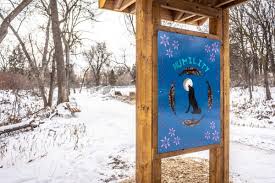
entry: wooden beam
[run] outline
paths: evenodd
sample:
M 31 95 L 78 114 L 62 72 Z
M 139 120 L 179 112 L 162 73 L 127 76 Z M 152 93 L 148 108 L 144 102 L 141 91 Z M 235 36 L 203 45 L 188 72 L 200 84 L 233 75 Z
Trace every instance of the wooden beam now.
M 216 40 L 220 40 L 220 37 L 216 35 L 212 34 L 210 34 L 194 31 L 183 29 L 176 28 L 172 27 L 164 26 L 159 26 L 159 28 L 158 29 L 163 31 L 172 32 L 178 33 L 180 34 L 184 34 L 196 36 L 204 38 L 207 38 Z
M 246 2 L 248 0 L 235 0 L 231 2 L 229 2 L 221 6 L 220 7 L 224 9 L 229 8 L 234 6 L 239 5 Z
M 107 0 L 99 0 L 99 8 L 105 8 L 105 5 Z
M 219 17 L 221 16 L 221 12 L 219 8 L 214 8 L 206 6 L 196 3 L 186 1 L 182 0 L 181 1 L 177 0 L 170 0 L 167 2 L 159 2 L 161 3 L 161 7 L 164 8 L 176 11 L 184 12 L 186 13 L 198 15 L 202 16 L 213 17 Z
M 208 19 L 208 17 L 205 17 L 205 18 L 198 21 L 198 26 L 202 26 Z
M 180 22 L 184 22 L 185 20 L 193 17 L 197 15 L 185 13 L 179 21 Z
M 215 5 L 215 7 L 220 7 L 232 2 L 236 0 L 224 0 Z
M 192 23 L 196 22 L 205 18 L 205 17 L 197 15 L 196 16 L 189 18 L 185 20 L 185 23 Z
M 185 13 L 181 12 L 176 12 L 175 14 L 174 21 L 179 21 L 183 15 Z
M 136 2 L 136 0 L 123 0 L 123 2 L 120 7 L 119 10 L 119 11 L 123 11 L 130 6 Z
M 224 9 L 222 12 L 222 18 L 216 19 L 210 18 L 209 23 L 209 33 L 218 35 L 222 39 L 221 53 L 221 83 L 220 81 L 221 89 L 221 146 L 215 149 L 210 149 L 209 168 L 210 175 L 209 179 L 209 183 L 218 183 L 222 182 L 225 183 L 229 183 L 229 92 L 229 87 L 230 77 L 229 72 L 230 68 L 229 59 L 229 16 L 228 9 Z
M 114 9 L 115 10 L 119 10 L 123 2 L 123 0 L 117 0 L 116 2 L 115 0 Z
M 161 160 L 156 157 L 157 149 L 157 101 L 157 49 L 157 28 L 160 23 L 160 6 L 153 0 L 139 0 L 136 4 L 136 25 L 137 29 L 136 40 L 136 49 L 137 53 L 136 60 L 137 69 L 136 88 L 137 95 L 136 96 L 136 183 L 161 183 Z

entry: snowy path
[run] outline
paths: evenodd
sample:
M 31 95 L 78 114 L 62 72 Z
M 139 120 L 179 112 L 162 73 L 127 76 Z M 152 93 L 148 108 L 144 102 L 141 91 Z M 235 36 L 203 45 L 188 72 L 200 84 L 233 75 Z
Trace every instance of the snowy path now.
M 231 143 L 230 160 L 230 168 L 231 172 L 234 176 L 235 177 L 239 177 L 239 178 L 242 182 L 255 183 L 274 183 L 275 181 L 275 153 L 274 151 L 262 150 L 255 147 L 237 143 Z
M 76 96 L 78 103 L 81 107 L 82 112 L 77 117 L 67 119 L 56 117 L 51 121 L 44 124 L 32 132 L 27 132 L 11 138 L 9 138 L 8 145 L 11 152 L 9 161 L 4 168 L 0 168 L 0 182 L 7 183 L 83 183 L 118 182 L 115 180 L 134 174 L 135 148 L 135 106 L 124 103 L 114 100 L 102 95 L 93 95 L 88 93 L 84 93 Z M 235 183 L 275 183 L 275 129 L 265 129 L 241 127 L 231 126 L 231 139 L 230 170 L 234 177 Z M 35 142 L 39 144 L 45 142 L 47 147 L 42 153 L 39 145 L 34 154 L 37 158 L 24 154 L 19 154 L 28 146 L 24 145 L 19 147 L 18 155 L 14 151 L 19 143 L 31 144 Z M 72 125 L 78 126 L 78 122 L 86 125 L 86 130 L 84 134 L 79 136 L 79 141 L 77 141 L 77 146 L 74 138 L 67 138 L 67 136 L 74 136 L 74 131 L 70 132 Z M 187 156 L 196 156 L 208 158 L 208 154 L 205 150 L 204 152 L 191 154 Z M 52 130 L 61 135 L 55 137 L 62 139 L 58 141 L 50 140 Z M 64 127 L 69 129 L 69 132 L 62 130 Z M 66 145 L 58 145 L 61 140 Z M 41 141 L 36 142 L 37 139 L 46 139 Z M 30 153 L 27 148 L 24 153 Z M 55 143 L 59 146 L 50 146 Z M 32 161 L 28 160 L 32 157 Z
M 24 162 L 16 162 L 16 165 L 8 167 L 0 168 L 0 183 L 38 183 L 42 182 L 48 183 L 52 182 L 57 183 L 86 183 L 107 182 L 110 180 L 115 180 L 119 177 L 122 178 L 129 174 L 133 174 L 133 168 L 135 149 L 135 113 L 134 106 L 111 99 L 104 98 L 103 96 L 96 96 L 87 93 L 76 96 L 80 105 L 82 112 L 75 118 L 63 119 L 65 118 L 53 118 L 53 122 L 48 123 L 58 124 L 83 122 L 87 127 L 85 136 L 79 138 L 78 148 L 74 149 L 74 145 L 68 145 L 49 149 L 45 157 L 38 158 L 34 161 L 28 163 Z M 46 128 L 51 128 L 51 124 L 43 124 L 50 126 Z M 36 132 L 27 132 L 31 134 Z

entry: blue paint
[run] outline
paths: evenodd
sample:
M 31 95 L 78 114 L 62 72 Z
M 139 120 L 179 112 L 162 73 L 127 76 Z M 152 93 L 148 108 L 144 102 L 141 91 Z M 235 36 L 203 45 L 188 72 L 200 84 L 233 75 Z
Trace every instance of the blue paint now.
M 158 153 L 163 153 L 180 150 L 220 143 L 221 126 L 220 121 L 220 41 L 204 38 L 170 32 L 159 31 L 158 34 Z M 188 92 L 183 87 L 183 82 L 186 78 L 190 78 L 193 82 L 193 86 L 197 102 L 201 110 L 201 114 L 191 114 L 192 106 L 189 113 L 185 113 L 187 109 L 189 101 L 188 98 Z M 173 82 L 175 84 L 176 116 L 170 108 L 168 98 L 170 87 Z M 179 76 L 180 72 L 189 67 L 197 68 L 200 72 L 202 76 L 192 75 L 187 75 Z M 213 104 L 211 109 L 208 108 L 208 89 L 206 81 L 209 81 L 212 90 L 213 98 Z M 192 127 L 184 124 L 183 121 L 187 119 L 199 119 L 203 118 L 198 125 Z

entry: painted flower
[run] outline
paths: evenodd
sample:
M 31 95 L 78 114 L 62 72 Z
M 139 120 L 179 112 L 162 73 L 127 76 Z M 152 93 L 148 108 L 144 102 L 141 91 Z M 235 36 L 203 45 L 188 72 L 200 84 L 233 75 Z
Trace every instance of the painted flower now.
M 210 53 L 211 49 L 212 48 L 208 45 L 205 45 L 205 49 L 206 53 Z
M 180 144 L 180 140 L 181 140 L 178 136 L 176 137 L 175 137 L 173 142 L 175 145 L 179 145 Z
M 169 132 L 168 133 L 171 137 L 174 136 L 175 136 L 175 129 L 173 128 L 169 128 Z
M 210 127 L 211 129 L 215 129 L 215 122 L 213 121 L 210 122 Z
M 205 139 L 209 140 L 211 137 L 210 136 L 210 132 L 208 131 L 206 131 L 204 135 Z
M 161 140 L 161 148 L 163 148 L 168 149 L 166 148 L 170 147 L 170 139 L 165 136 L 164 139 Z
M 212 50 L 215 54 L 216 53 L 219 51 L 219 47 L 218 43 L 213 43 L 212 46 Z
M 212 140 L 216 141 L 220 141 L 218 140 L 220 139 L 219 132 L 215 130 L 212 134 L 213 136 L 212 135 Z
M 210 57 L 210 61 L 213 62 L 215 61 L 215 54 L 213 53 L 211 53 Z
M 166 47 L 168 44 L 169 46 L 169 37 L 167 37 L 164 33 L 163 36 L 160 36 L 161 41 L 160 39 L 160 44 L 164 45 Z
M 173 51 L 169 48 L 170 49 L 166 50 L 166 54 L 169 58 L 173 57 Z
M 173 48 L 176 50 L 178 50 L 179 46 L 179 42 L 175 40 L 174 40 L 172 44 Z

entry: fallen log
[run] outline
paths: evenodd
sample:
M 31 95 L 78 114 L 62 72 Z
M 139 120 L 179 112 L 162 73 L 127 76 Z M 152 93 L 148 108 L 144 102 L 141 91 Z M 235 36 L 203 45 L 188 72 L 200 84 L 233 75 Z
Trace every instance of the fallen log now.
M 38 126 L 38 125 L 33 123 L 34 121 L 34 119 L 29 119 L 29 120 L 15 124 L 3 126 L 0 127 L 0 135 L 7 133 L 13 132 L 19 130 L 27 128 L 29 128 L 29 127 L 33 129 L 34 128 Z

